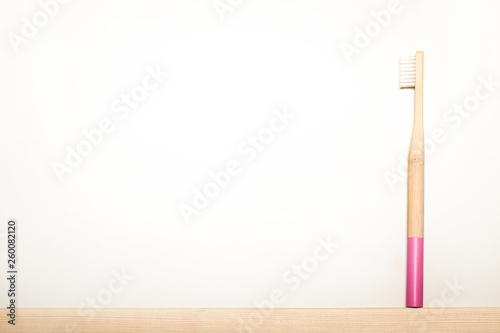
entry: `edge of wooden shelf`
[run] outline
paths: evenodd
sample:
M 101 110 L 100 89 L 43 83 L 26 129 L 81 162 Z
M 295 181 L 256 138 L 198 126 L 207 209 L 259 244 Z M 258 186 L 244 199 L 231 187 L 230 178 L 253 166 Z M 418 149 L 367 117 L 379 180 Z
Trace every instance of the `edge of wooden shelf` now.
M 16 326 L 7 323 L 6 315 L 0 324 L 0 331 L 5 332 L 159 332 L 218 332 L 305 332 L 309 333 L 336 332 L 478 332 L 500 332 L 500 306 L 490 308 L 424 308 L 418 309 L 396 308 L 329 308 L 313 309 L 308 308 L 294 309 L 242 309 L 238 308 L 218 309 L 76 309 L 16 309 Z

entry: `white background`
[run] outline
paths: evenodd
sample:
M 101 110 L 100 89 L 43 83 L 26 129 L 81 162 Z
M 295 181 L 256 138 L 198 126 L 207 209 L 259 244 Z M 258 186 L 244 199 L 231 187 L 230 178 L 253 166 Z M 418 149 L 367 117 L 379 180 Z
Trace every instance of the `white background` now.
M 441 139 L 429 143 L 426 160 L 425 229 L 425 306 L 500 306 L 500 176 L 499 85 L 488 92 L 478 77 L 500 82 L 500 3 L 493 1 L 400 1 L 400 12 L 348 61 L 341 50 L 342 43 L 353 44 L 356 32 L 374 20 L 370 13 L 388 8 L 390 1 L 243 1 L 220 17 L 211 1 L 72 1 L 63 6 L 38 33 L 15 51 L 7 34 L 21 34 L 24 16 L 30 20 L 41 9 L 37 1 L 0 1 L 1 42 L 0 81 L 0 218 L 4 234 L 8 218 L 18 219 L 19 307 L 89 307 L 89 298 L 100 298 L 100 307 L 253 307 L 279 288 L 284 294 L 282 307 L 402 307 L 405 301 L 406 229 L 406 179 L 398 172 L 407 156 L 413 120 L 413 90 L 398 90 L 398 56 L 425 51 L 424 119 L 427 139 L 437 129 Z M 228 161 L 236 159 L 243 171 L 187 225 L 178 210 L 181 204 L 191 204 L 194 189 L 208 184 L 210 172 L 222 170 Z M 110 118 L 116 126 L 81 164 L 59 182 L 51 164 L 64 161 L 67 146 L 74 148 L 84 137 L 81 131 L 96 128 L 102 118 Z M 274 108 L 286 106 L 297 117 L 249 163 L 238 151 L 237 146 L 269 124 Z M 141 82 L 149 65 L 169 72 L 169 77 L 122 121 L 112 110 L 113 102 Z M 295 288 L 282 277 L 313 255 L 319 238 L 331 238 L 339 247 Z M 472 100 L 476 89 L 488 94 L 472 112 L 446 114 L 454 105 Z M 110 299 L 103 300 L 115 273 L 123 271 L 134 278 Z M 5 233 L 1 245 L 2 270 L 6 270 Z M 6 281 L 2 278 L 0 298 L 6 305 Z M 387 175 L 400 177 L 391 186 Z

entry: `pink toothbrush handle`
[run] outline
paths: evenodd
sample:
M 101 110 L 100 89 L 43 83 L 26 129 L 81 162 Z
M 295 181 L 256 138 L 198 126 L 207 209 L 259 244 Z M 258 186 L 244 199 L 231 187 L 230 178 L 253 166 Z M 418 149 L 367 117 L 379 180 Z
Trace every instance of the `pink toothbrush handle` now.
M 406 307 L 423 307 L 423 238 L 419 237 L 408 237 L 407 242 L 407 284 L 406 303 Z

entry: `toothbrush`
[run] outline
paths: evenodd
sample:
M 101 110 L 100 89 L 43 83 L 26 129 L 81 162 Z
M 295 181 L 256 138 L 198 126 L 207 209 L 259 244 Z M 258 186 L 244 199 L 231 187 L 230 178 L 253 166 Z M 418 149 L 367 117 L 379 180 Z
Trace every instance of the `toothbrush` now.
M 424 153 L 423 116 L 423 51 L 417 51 L 415 56 L 407 57 L 401 57 L 400 62 L 400 88 L 414 88 L 414 122 L 408 160 L 408 192 L 407 215 L 407 274 L 406 307 L 415 308 L 419 308 L 423 306 L 423 238 L 424 216 Z

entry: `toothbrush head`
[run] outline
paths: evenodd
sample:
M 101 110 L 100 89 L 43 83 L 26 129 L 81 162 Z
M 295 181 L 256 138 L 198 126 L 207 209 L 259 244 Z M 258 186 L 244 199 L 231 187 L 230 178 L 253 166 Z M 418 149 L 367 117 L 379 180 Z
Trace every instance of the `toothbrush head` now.
M 416 81 L 415 77 L 416 71 L 416 56 L 400 56 L 400 66 L 399 70 L 400 74 L 400 78 L 399 82 L 400 88 L 415 88 Z

